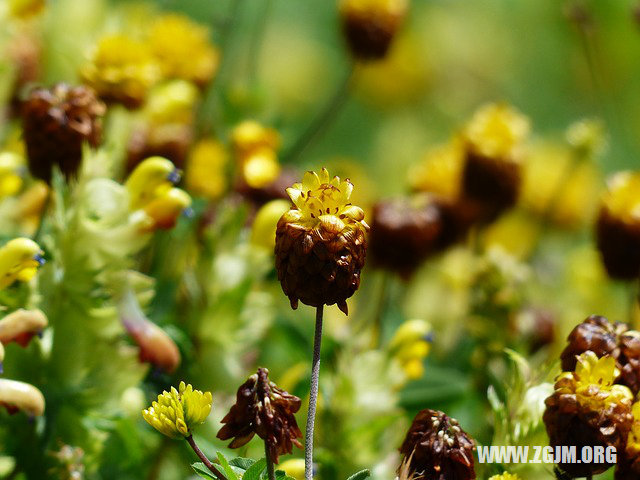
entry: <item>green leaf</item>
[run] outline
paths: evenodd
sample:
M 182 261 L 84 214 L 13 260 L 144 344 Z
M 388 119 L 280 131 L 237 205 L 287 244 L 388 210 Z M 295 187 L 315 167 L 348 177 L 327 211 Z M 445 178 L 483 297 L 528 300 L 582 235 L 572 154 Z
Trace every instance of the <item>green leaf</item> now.
M 369 477 L 370 477 L 370 472 L 367 468 L 363 470 L 358 472 L 349 477 L 347 480 L 363 480 Z
M 252 466 L 257 462 L 253 459 L 240 457 L 235 457 L 229 461 L 229 465 L 237 467 L 244 471 L 248 470 Z
M 276 480 L 295 480 L 294 478 L 289 476 L 282 470 L 276 470 L 275 473 Z
M 217 454 L 219 460 L 221 465 L 222 465 L 225 475 L 226 476 L 228 480 L 240 480 L 238 476 L 234 471 L 227 460 L 224 456 L 219 450 Z
M 191 465 L 197 475 L 203 478 L 210 479 L 216 479 L 216 478 L 202 462 L 196 462 Z
M 241 480 L 259 480 L 262 473 L 266 468 L 266 459 L 262 458 L 249 467 L 245 472 Z

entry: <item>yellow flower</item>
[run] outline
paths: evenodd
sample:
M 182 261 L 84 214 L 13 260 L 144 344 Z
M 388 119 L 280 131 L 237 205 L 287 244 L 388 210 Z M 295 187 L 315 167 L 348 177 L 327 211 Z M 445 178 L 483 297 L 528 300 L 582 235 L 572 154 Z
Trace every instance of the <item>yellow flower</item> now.
M 25 169 L 26 166 L 23 157 L 17 154 L 9 152 L 0 153 L 0 199 L 9 196 L 16 194 L 21 188 L 23 183 L 21 175 L 21 171 Z
M 253 245 L 260 246 L 272 251 L 275 245 L 275 241 L 276 229 L 278 221 L 283 214 L 289 210 L 291 206 L 290 201 L 279 199 L 270 201 L 260 208 L 257 213 L 252 226 L 250 240 Z
M 219 66 L 220 58 L 219 51 L 210 44 L 208 29 L 192 21 L 188 17 L 177 14 L 167 14 L 157 19 L 151 27 L 149 43 L 152 51 L 156 57 L 163 73 L 166 78 L 178 78 L 191 81 L 201 86 L 206 85 L 214 76 Z
M 11 313 L 0 320 L 0 343 L 7 344 L 13 341 L 25 347 L 33 336 L 39 334 L 48 324 L 48 319 L 41 310 L 28 310 L 20 309 Z
M 44 263 L 43 256 L 44 252 L 40 248 L 38 244 L 27 238 L 17 238 L 10 241 L 0 248 L 0 289 L 4 289 L 16 281 L 21 281 L 25 282 L 30 280 L 35 276 L 38 267 Z
M 478 109 L 464 131 L 464 137 L 470 149 L 475 153 L 486 157 L 516 160 L 520 149 L 529 132 L 530 128 L 528 119 L 518 111 L 505 104 L 488 104 Z
M 283 462 L 278 465 L 278 469 L 283 471 L 290 477 L 296 480 L 304 480 L 304 472 L 305 466 L 304 459 L 300 458 L 296 458 L 294 459 L 290 459 Z
M 520 480 L 519 476 L 515 474 L 511 474 L 507 472 L 505 472 L 499 475 L 495 475 L 489 478 L 489 480 Z
M 437 146 L 429 150 L 424 156 L 421 162 L 411 168 L 408 177 L 410 185 L 413 190 L 437 194 L 449 199 L 455 199 L 459 196 L 461 185 L 461 179 L 463 167 L 463 151 L 462 144 L 459 139 L 455 138 L 446 144 Z
M 129 176 L 125 184 L 130 196 L 130 209 L 135 210 L 143 207 L 152 201 L 166 194 L 180 179 L 180 171 L 175 167 L 171 161 L 162 157 L 155 156 L 148 158 L 141 162 Z
M 192 385 L 181 382 L 178 391 L 172 386 L 170 392 L 164 391 L 153 404 L 150 408 L 143 410 L 142 414 L 147 423 L 166 436 L 173 438 L 190 437 L 193 427 L 203 423 L 211 411 L 212 403 L 212 392 L 204 392 L 193 389 Z
M 152 225 L 148 227 L 150 230 L 161 229 L 170 229 L 174 227 L 180 215 L 184 212 L 188 210 L 191 204 L 191 198 L 184 190 L 177 188 L 171 188 L 167 192 L 151 201 L 144 207 L 144 211 L 153 221 Z
M 242 163 L 242 175 L 248 186 L 255 188 L 262 188 L 274 182 L 279 176 L 281 169 L 275 151 L 268 148 L 260 148 L 244 159 Z
M 338 177 L 330 178 L 328 172 L 324 167 L 319 174 L 309 171 L 305 173 L 302 183 L 297 183 L 286 190 L 296 208 L 288 210 L 283 217 L 286 222 L 299 224 L 308 229 L 319 227 L 332 232 L 341 232 L 348 227 L 356 229 L 362 226 L 366 231 L 369 227 L 364 220 L 364 212 L 361 208 L 350 203 L 353 186 L 348 179 L 342 180 Z
M 603 205 L 614 218 L 632 224 L 637 224 L 640 220 L 640 172 L 623 171 L 614 175 L 608 183 L 608 190 L 604 195 L 602 199 Z
M 397 329 L 389 345 L 390 351 L 394 357 L 400 364 L 408 379 L 415 379 L 419 378 L 423 375 L 424 371 L 423 361 L 430 352 L 432 340 L 432 326 L 427 322 L 420 319 L 413 319 L 405 322 Z
M 16 18 L 26 19 L 40 13 L 44 10 L 46 2 L 45 0 L 8 0 L 9 11 L 10 15 Z
M 146 44 L 124 34 L 112 34 L 100 39 L 91 56 L 90 62 L 82 69 L 81 74 L 84 80 L 97 91 L 98 95 L 108 101 L 122 103 L 129 108 L 137 108 L 144 102 L 148 90 L 160 79 L 160 71 L 157 63 Z
M 228 159 L 228 155 L 222 143 L 213 139 L 204 139 L 197 143 L 193 148 L 189 157 L 186 169 L 185 182 L 189 191 L 196 195 L 199 195 L 211 200 L 218 198 L 223 194 L 226 188 L 227 184 L 225 173 L 225 169 Z
M 240 158 L 245 158 L 251 155 L 256 151 L 265 148 L 276 150 L 280 147 L 280 137 L 278 133 L 275 129 L 266 127 L 256 121 L 250 120 L 246 120 L 237 125 L 233 130 L 231 138 L 236 156 Z
M 605 410 L 610 404 L 630 404 L 633 400 L 633 395 L 627 386 L 613 384 L 619 374 L 614 358 L 608 355 L 599 359 L 593 351 L 587 351 L 579 356 L 575 372 L 563 372 L 556 381 L 555 390 L 557 394 L 574 394 L 579 404 L 588 408 L 593 411 Z
M 523 259 L 528 257 L 535 247 L 538 237 L 540 227 L 538 222 L 532 217 L 521 211 L 517 210 L 506 214 L 487 227 L 483 241 L 484 246 L 487 251 L 493 248 L 501 248 L 518 259 Z
M 15 413 L 21 410 L 31 416 L 40 416 L 44 413 L 45 405 L 45 400 L 40 390 L 30 384 L 22 382 L 5 379 L 0 379 L 0 406 L 4 406 L 10 414 Z
M 192 83 L 182 80 L 175 80 L 158 85 L 152 89 L 144 109 L 152 124 L 159 125 L 176 123 L 181 124 L 190 124 L 193 119 L 193 115 L 194 107 L 198 98 L 198 90 Z

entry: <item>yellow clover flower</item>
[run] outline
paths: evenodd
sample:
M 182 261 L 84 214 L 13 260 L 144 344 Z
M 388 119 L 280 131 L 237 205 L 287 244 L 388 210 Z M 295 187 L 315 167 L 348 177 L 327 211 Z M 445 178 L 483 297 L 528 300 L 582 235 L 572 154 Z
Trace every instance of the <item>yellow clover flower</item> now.
M 420 319 L 413 319 L 405 322 L 398 328 L 389 345 L 390 351 L 394 357 L 400 364 L 408 379 L 416 379 L 422 377 L 424 370 L 423 361 L 430 352 L 432 340 L 432 329 L 429 323 Z
M 409 172 L 408 180 L 412 190 L 436 194 L 448 199 L 457 199 L 460 193 L 462 173 L 464 165 L 464 153 L 461 140 L 455 138 L 448 143 L 434 147 L 425 154 L 421 162 L 412 167 Z
M 225 169 L 228 159 L 228 155 L 222 143 L 213 139 L 204 139 L 197 143 L 193 148 L 188 160 L 186 169 L 185 182 L 189 191 L 194 194 L 202 196 L 210 200 L 218 198 L 224 193 L 227 185 L 227 180 L 225 174 Z
M 235 127 L 232 133 L 232 141 L 235 155 L 242 173 L 242 178 L 250 188 L 259 188 L 267 186 L 277 179 L 281 170 L 276 153 L 280 143 L 280 137 L 276 130 L 265 126 L 255 121 L 249 120 L 241 123 Z
M 91 56 L 90 62 L 82 69 L 81 74 L 84 80 L 95 89 L 99 96 L 106 101 L 121 103 L 128 108 L 138 108 L 144 101 L 148 91 L 160 78 L 160 71 L 157 63 L 146 44 L 124 34 L 112 34 L 100 39 Z
M 0 199 L 6 197 L 16 194 L 21 188 L 23 183 L 21 173 L 26 167 L 23 157 L 15 153 L 9 152 L 0 153 Z
M 623 171 L 616 174 L 612 177 L 609 183 L 607 192 L 603 196 L 602 203 L 612 216 L 627 223 L 636 224 L 640 221 L 640 172 Z
M 496 158 L 516 160 L 518 151 L 529 133 L 530 127 L 528 119 L 518 111 L 506 104 L 497 103 L 483 106 L 475 113 L 465 130 L 464 137 L 473 152 L 489 158 Z
M 157 59 L 165 78 L 177 78 L 190 81 L 200 86 L 206 85 L 214 76 L 218 68 L 220 60 L 219 52 L 209 41 L 209 34 L 208 29 L 192 21 L 187 16 L 176 14 L 166 14 L 157 19 L 151 28 L 149 41 L 151 50 Z
M 518 475 L 505 472 L 499 475 L 495 475 L 489 478 L 489 480 L 520 480 L 520 478 Z
M 193 389 L 192 385 L 181 382 L 177 391 L 173 386 L 170 392 L 165 391 L 159 396 L 157 401 L 152 402 L 152 406 L 142 412 L 144 419 L 153 427 L 161 433 L 172 438 L 191 437 L 193 427 L 203 423 L 211 411 L 212 403 L 212 392 L 204 392 Z
M 43 252 L 37 243 L 27 238 L 17 238 L 10 241 L 0 248 L 0 290 L 5 288 L 17 281 L 27 282 L 35 276 L 38 267 L 44 263 Z

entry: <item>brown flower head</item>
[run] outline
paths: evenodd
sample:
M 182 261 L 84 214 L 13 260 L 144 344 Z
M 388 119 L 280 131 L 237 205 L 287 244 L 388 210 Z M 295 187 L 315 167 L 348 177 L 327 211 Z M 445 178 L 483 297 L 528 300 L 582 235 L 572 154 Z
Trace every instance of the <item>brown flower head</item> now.
M 613 384 L 614 380 L 617 375 L 614 357 L 606 356 L 599 359 L 594 352 L 589 351 L 579 356 L 575 372 L 564 372 L 556 380 L 553 394 L 545 400 L 546 408 L 543 418 L 549 438 L 549 446 L 575 446 L 577 451 L 586 446 L 614 447 L 619 453 L 624 449 L 633 419 L 631 412 L 633 397 L 631 391 L 625 386 Z M 573 478 L 594 475 L 605 471 L 612 465 L 605 463 L 560 463 L 559 467 Z
M 225 424 L 216 436 L 222 440 L 233 439 L 228 448 L 238 448 L 246 444 L 256 434 L 266 443 L 272 461 L 278 463 L 280 454 L 291 454 L 293 445 L 302 448 L 298 438 L 302 438 L 302 434 L 298 426 L 294 415 L 299 409 L 301 405 L 301 400 L 276 386 L 268 377 L 268 370 L 264 368 L 259 368 L 256 374 L 251 375 L 246 382 L 240 386 L 237 392 L 236 402 L 221 422 Z
M 369 243 L 369 249 L 374 262 L 378 265 L 400 273 L 404 277 L 409 277 L 425 258 L 436 251 L 442 228 L 441 214 L 439 206 L 428 196 L 421 195 L 413 198 L 400 198 L 377 203 L 374 207 Z
M 622 452 L 618 452 L 617 462 L 614 479 L 617 480 L 635 480 L 640 478 L 640 402 L 636 402 L 632 407 L 633 422 L 631 428 L 627 441 L 625 450 Z
M 61 83 L 49 88 L 37 88 L 32 91 L 23 106 L 23 125 L 29 168 L 34 177 L 50 182 L 53 167 L 58 166 L 67 179 L 76 176 L 82 160 L 82 149 L 84 141 L 93 147 L 97 147 L 101 140 L 102 128 L 101 119 L 106 109 L 104 104 L 95 97 L 94 91 L 84 85 L 74 87 Z
M 416 415 L 400 449 L 404 461 L 409 463 L 408 470 L 404 464 L 404 476 L 410 474 L 412 479 L 421 480 L 471 480 L 476 478 L 474 466 L 473 452 L 474 446 L 473 440 L 461 429 L 457 421 L 440 411 L 426 409 L 421 411 Z
M 577 363 L 577 356 L 587 351 L 592 351 L 599 357 L 609 355 L 615 359 L 617 368 L 619 372 L 615 382 L 629 387 L 635 395 L 640 389 L 640 332 L 630 330 L 627 324 L 622 322 L 611 323 L 607 318 L 593 314 L 573 329 L 568 338 L 568 343 L 561 355 L 562 367 L 563 371 L 574 371 Z
M 342 180 L 338 177 L 330 178 L 328 171 L 323 168 L 320 173 L 306 172 L 301 183 L 294 184 L 287 192 L 295 206 L 282 216 L 277 224 L 275 253 L 277 274 L 283 290 L 289 298 L 292 308 L 297 308 L 298 300 L 315 307 L 336 304 L 346 315 L 348 311 L 346 299 L 352 296 L 359 287 L 361 270 L 364 265 L 366 250 L 365 233 L 369 228 L 364 219 L 363 209 L 349 203 L 353 187 L 349 180 Z

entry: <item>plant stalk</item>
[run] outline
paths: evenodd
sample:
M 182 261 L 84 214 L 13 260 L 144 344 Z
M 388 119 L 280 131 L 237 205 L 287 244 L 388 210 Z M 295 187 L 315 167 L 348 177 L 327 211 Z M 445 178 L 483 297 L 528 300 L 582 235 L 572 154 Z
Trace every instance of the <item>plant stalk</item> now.
M 189 444 L 199 458 L 210 471 L 220 480 L 226 480 L 225 476 L 219 471 L 217 469 L 213 464 L 200 449 L 195 442 L 192 435 L 188 436 L 190 437 L 186 437 L 186 439 Z
M 275 473 L 274 464 L 270 454 L 269 448 L 267 443 L 266 441 L 264 442 L 265 446 L 265 455 L 268 480 L 275 480 Z
M 314 424 L 316 412 L 318 391 L 320 366 L 320 358 L 323 315 L 323 305 L 316 308 L 316 318 L 314 340 L 311 380 L 309 403 L 305 437 L 305 480 L 313 480 L 313 452 Z

